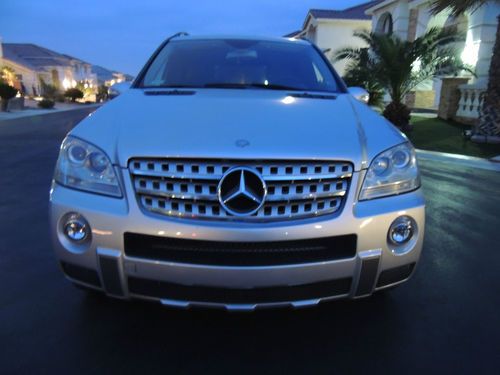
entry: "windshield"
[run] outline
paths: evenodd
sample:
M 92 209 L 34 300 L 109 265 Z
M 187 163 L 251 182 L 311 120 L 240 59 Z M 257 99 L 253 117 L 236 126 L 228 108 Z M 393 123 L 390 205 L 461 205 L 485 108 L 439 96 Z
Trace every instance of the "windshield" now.
M 181 40 L 168 42 L 148 68 L 138 87 L 181 87 L 204 88 L 249 88 L 337 92 L 339 87 L 331 70 L 315 48 L 309 44 L 266 41 L 244 40 Z

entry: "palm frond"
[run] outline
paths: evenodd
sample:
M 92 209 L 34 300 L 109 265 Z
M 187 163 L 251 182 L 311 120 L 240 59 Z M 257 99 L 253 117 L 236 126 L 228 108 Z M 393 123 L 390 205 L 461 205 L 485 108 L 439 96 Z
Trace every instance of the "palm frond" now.
M 358 59 L 361 53 L 361 49 L 347 47 L 338 50 L 334 52 L 333 57 L 334 62 L 335 62 L 346 59 Z
M 473 12 L 485 4 L 489 0 L 433 0 L 430 7 L 431 11 L 434 15 L 446 10 L 450 10 L 452 16 L 457 17 L 462 14 L 468 11 Z

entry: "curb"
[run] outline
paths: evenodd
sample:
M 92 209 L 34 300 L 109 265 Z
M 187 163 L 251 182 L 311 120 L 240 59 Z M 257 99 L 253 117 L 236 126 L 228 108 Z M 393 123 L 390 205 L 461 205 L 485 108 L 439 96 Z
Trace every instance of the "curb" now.
M 90 108 L 98 108 L 102 106 L 102 104 L 90 104 L 79 107 L 77 107 L 61 109 L 49 110 L 51 109 L 45 110 L 39 110 L 44 112 L 40 113 L 22 113 L 22 111 L 18 112 L 20 114 L 17 116 L 5 118 L 3 118 L 0 114 L 0 123 L 4 121 L 8 121 L 20 119 L 27 117 L 41 116 L 46 115 L 56 114 L 57 113 L 78 110 L 82 110 Z
M 459 164 L 465 166 L 487 170 L 495 171 L 500 172 L 500 163 L 496 162 L 486 159 L 476 157 L 472 157 L 458 154 L 445 153 L 416 149 L 417 155 L 420 160 L 438 161 Z

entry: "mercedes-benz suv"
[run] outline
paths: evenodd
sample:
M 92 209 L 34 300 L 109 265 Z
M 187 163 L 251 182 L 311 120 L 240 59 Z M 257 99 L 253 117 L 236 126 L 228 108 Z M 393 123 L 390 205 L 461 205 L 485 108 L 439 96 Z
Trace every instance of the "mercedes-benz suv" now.
M 142 298 L 177 307 L 203 306 L 240 310 L 284 306 L 307 306 L 338 298 L 359 298 L 399 284 L 410 278 L 419 259 L 423 243 L 425 207 L 414 148 L 402 133 L 362 102 L 366 97 L 360 89 L 349 91 L 320 50 L 308 41 L 282 38 L 196 37 L 180 34 L 166 40 L 153 55 L 128 90 L 87 118 L 71 131 L 61 145 L 50 196 L 51 227 L 56 253 L 64 274 L 72 283 L 119 298 Z

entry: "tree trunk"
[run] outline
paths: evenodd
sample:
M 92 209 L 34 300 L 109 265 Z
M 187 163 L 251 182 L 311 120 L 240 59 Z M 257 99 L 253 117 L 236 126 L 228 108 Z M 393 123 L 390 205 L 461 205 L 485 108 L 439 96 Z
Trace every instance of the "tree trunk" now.
M 500 136 L 500 17 L 499 15 L 498 20 L 496 39 L 493 51 L 489 73 L 489 81 L 487 90 L 485 94 L 480 116 L 479 125 L 477 129 L 477 134 L 488 136 Z

